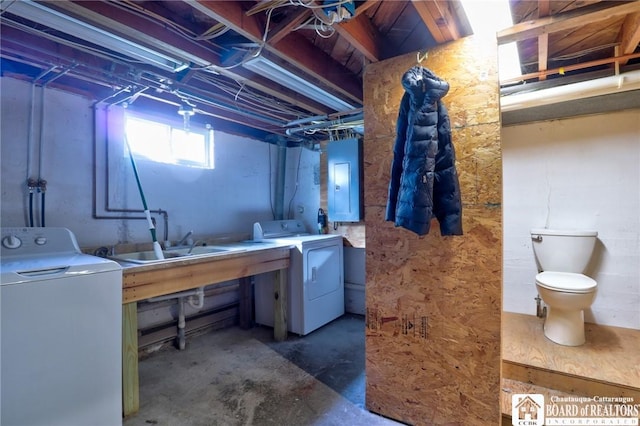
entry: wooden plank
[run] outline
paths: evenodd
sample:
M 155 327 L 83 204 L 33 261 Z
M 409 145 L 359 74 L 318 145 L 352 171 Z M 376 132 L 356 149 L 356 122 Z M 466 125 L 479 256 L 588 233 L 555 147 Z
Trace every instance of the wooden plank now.
M 239 278 L 239 326 L 244 329 L 250 328 L 252 319 L 253 305 L 252 300 L 253 302 L 251 287 L 251 279 L 247 277 Z
M 125 303 L 142 300 L 163 295 L 191 289 L 201 286 L 258 274 L 289 267 L 289 259 L 279 259 L 271 261 L 243 266 L 241 270 L 236 269 L 233 265 L 197 265 L 191 268 L 176 268 L 176 270 L 166 270 L 153 272 L 137 277 L 143 284 L 123 288 L 123 299 Z
M 631 397 L 636 401 L 640 400 L 640 389 L 620 384 L 611 383 L 586 377 L 564 373 L 547 369 L 534 367 L 508 361 L 502 361 L 502 373 L 504 378 L 532 384 L 543 387 L 582 396 L 592 396 Z
M 306 20 L 310 18 L 313 13 L 311 9 L 303 8 L 298 8 L 301 9 L 286 18 L 288 19 L 281 22 L 268 32 L 268 43 L 276 43 L 306 21 Z
M 317 51 L 312 43 L 299 34 L 290 33 L 274 44 L 267 43 L 264 47 L 267 51 L 289 63 L 293 64 L 304 72 L 319 80 L 326 86 L 353 101 L 360 103 L 362 98 L 362 85 L 358 78 L 332 59 L 329 55 Z M 210 17 L 225 24 L 241 35 L 256 43 L 262 44 L 263 29 L 255 16 L 246 16 L 240 2 L 220 2 L 200 0 L 187 2 L 193 7 Z
M 282 341 L 286 340 L 288 332 L 287 303 L 287 270 L 284 269 L 276 271 L 274 283 L 274 339 L 277 341 Z
M 359 51 L 368 59 L 372 62 L 376 62 L 381 59 L 382 41 L 382 37 L 366 16 L 362 15 L 351 19 L 334 26 L 337 32 Z
M 434 16 L 432 12 L 425 1 L 421 0 L 412 0 L 412 3 L 416 11 L 422 20 L 437 43 L 440 44 L 444 43 L 449 40 L 447 36 L 443 31 L 438 24 L 436 20 L 440 18 L 440 16 Z
M 242 268 L 255 263 L 281 259 L 288 259 L 290 250 L 288 247 L 265 250 L 240 252 L 232 252 L 219 256 L 202 256 L 182 257 L 166 260 L 160 263 L 155 263 L 132 267 L 125 268 L 123 271 L 123 285 L 125 288 L 149 283 L 149 279 L 154 280 L 158 278 L 152 274 L 157 274 L 161 275 L 168 270 L 174 273 L 189 273 L 190 268 L 194 266 L 201 268 L 223 268 L 227 267 L 236 268 Z M 219 279 L 214 275 L 211 282 L 225 281 L 228 279 Z M 235 278 L 246 276 L 239 272 Z
M 250 287 L 250 282 L 246 277 L 266 272 L 277 271 L 274 286 L 280 297 L 276 301 L 276 308 L 274 322 L 274 339 L 281 341 L 287 338 L 286 307 L 287 269 L 289 265 L 290 248 L 278 248 L 224 256 L 197 257 L 123 269 L 123 276 L 123 414 L 127 416 L 136 413 L 139 409 L 138 340 L 137 301 L 219 282 L 241 278 L 241 286 Z
M 534 78 L 540 78 L 543 74 L 547 76 L 560 73 L 561 72 L 567 72 L 613 63 L 626 61 L 640 57 L 640 53 L 636 53 L 620 56 L 607 58 L 581 63 L 582 64 L 569 65 L 562 67 L 549 70 L 525 74 L 518 77 L 502 80 L 501 81 L 502 84 L 506 84 Z
M 439 43 L 460 39 L 460 33 L 457 27 L 456 20 L 449 9 L 450 2 L 434 0 L 436 1 L 412 0 L 414 6 L 434 37 L 438 35 L 443 41 L 438 40 Z
M 628 15 L 623 23 L 620 36 L 620 46 L 622 54 L 629 54 L 634 52 L 640 42 L 640 12 Z M 625 65 L 628 61 L 628 59 L 620 62 L 620 65 Z
M 549 47 L 548 38 L 548 34 L 542 34 L 538 36 L 538 71 L 546 71 L 548 66 L 548 53 Z M 538 0 L 538 18 L 542 18 L 548 16 L 550 11 L 550 4 L 549 0 Z M 547 75 L 543 74 L 540 76 L 540 80 L 545 80 Z
M 123 318 L 122 322 L 123 332 L 122 363 L 122 381 L 123 415 L 126 417 L 139 411 L 139 385 L 138 362 L 138 333 L 137 310 L 137 302 L 123 304 Z
M 640 2 L 634 1 L 613 7 L 605 2 L 601 2 L 588 6 L 551 16 L 517 24 L 511 27 L 498 32 L 497 36 L 499 44 L 506 44 L 511 42 L 525 40 L 530 38 L 537 37 L 542 34 L 568 30 L 573 28 L 608 19 L 615 16 L 625 15 L 640 12 Z
M 499 93 L 497 66 L 497 45 L 488 43 L 486 38 L 472 36 L 432 48 L 423 65 L 448 82 L 451 88 L 443 101 L 449 111 L 463 202 L 463 236 L 444 237 L 440 235 L 437 221 L 433 220 L 430 234 L 421 237 L 384 220 L 399 105 L 404 92 L 401 83 L 402 75 L 417 62 L 415 52 L 369 65 L 364 76 L 365 122 L 364 159 L 366 246 L 366 399 L 367 409 L 409 424 L 499 424 L 502 271 L 501 172 Z

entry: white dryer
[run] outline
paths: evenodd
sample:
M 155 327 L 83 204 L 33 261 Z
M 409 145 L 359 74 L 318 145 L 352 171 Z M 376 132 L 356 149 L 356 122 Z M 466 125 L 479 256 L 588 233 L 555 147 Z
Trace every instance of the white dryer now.
M 341 235 L 316 235 L 307 233 L 302 223 L 297 220 L 281 220 L 254 223 L 253 240 L 273 240 L 291 243 L 294 247 L 291 251 L 291 257 L 287 285 L 287 322 L 289 331 L 301 335 L 305 335 L 311 332 L 344 314 L 344 282 L 343 259 L 343 241 Z M 273 327 L 274 307 L 273 274 L 260 274 L 255 279 L 255 309 L 256 323 Z

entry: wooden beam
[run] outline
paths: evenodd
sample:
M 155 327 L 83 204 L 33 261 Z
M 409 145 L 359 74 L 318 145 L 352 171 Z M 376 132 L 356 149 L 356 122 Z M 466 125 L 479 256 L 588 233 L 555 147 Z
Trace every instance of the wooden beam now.
M 280 23 L 271 30 L 269 32 L 267 39 L 269 43 L 274 44 L 278 42 L 311 17 L 312 13 L 312 10 L 307 8 L 298 8 L 298 13 L 295 14 L 287 20 Z
M 548 42 L 548 34 L 545 33 L 538 36 L 538 71 L 545 71 L 548 66 L 548 51 L 549 47 Z M 550 0 L 538 0 L 538 18 L 542 18 L 548 16 L 550 12 Z M 543 74 L 540 76 L 540 80 L 545 80 L 547 75 Z
M 354 17 L 356 17 L 360 15 L 370 8 L 379 4 L 381 0 L 366 0 L 363 2 L 356 8 Z
M 549 70 L 525 74 L 524 75 L 500 81 L 501 84 L 507 84 L 535 78 L 540 78 L 542 74 L 547 76 L 560 73 L 561 72 L 567 72 L 602 65 L 614 63 L 617 61 L 629 60 L 631 59 L 640 58 L 640 53 L 630 54 L 617 57 L 611 57 L 578 64 L 566 66 Z
M 431 15 L 440 29 L 446 40 L 444 41 L 450 41 L 460 39 L 460 32 L 457 26 L 456 21 L 449 8 L 451 4 L 450 2 L 438 0 L 428 0 L 430 1 L 420 0 L 414 0 L 414 6 L 416 1 L 420 1 L 425 4 Z
M 295 33 L 289 33 L 285 38 L 274 44 L 267 43 L 264 48 L 280 58 L 320 81 L 321 84 L 330 88 L 342 96 L 358 103 L 362 103 L 362 82 L 347 69 L 334 61 L 331 57 L 314 46 L 309 40 Z M 227 1 L 183 0 L 201 12 L 214 19 L 223 23 L 242 36 L 255 43 L 262 44 L 263 30 L 256 18 L 245 14 L 240 3 Z
M 184 37 L 178 36 L 160 25 L 150 25 L 149 21 L 131 14 L 126 14 L 104 2 L 82 2 L 77 4 L 70 2 L 56 2 L 55 5 L 60 9 L 77 16 L 82 16 L 84 20 L 129 39 L 156 48 L 161 51 L 166 51 L 167 46 L 171 46 L 172 53 L 166 53 L 190 60 L 197 66 L 214 66 L 223 75 L 269 95 L 277 97 L 284 101 L 297 106 L 315 114 L 323 114 L 329 111 L 325 106 L 309 100 L 288 89 L 283 90 L 271 81 L 262 77 L 252 79 L 248 72 L 239 67 L 236 69 L 223 66 L 220 60 L 220 56 L 201 43 L 187 41 Z
M 511 27 L 498 32 L 497 37 L 499 44 L 505 44 L 516 41 L 520 41 L 535 37 L 537 37 L 542 34 L 548 34 L 569 29 L 604 20 L 617 16 L 640 12 L 640 1 L 634 1 L 615 6 L 611 6 L 608 2 L 601 2 L 588 6 L 576 9 L 556 15 L 551 16 L 517 24 Z
M 360 15 L 349 20 L 333 26 L 338 33 L 348 41 L 355 49 L 359 51 L 368 59 L 372 62 L 377 62 L 381 59 L 382 51 L 382 37 L 366 16 Z
M 137 309 L 137 302 L 123 304 L 122 313 L 122 340 L 122 391 L 123 413 L 124 417 L 137 413 L 139 409 L 139 383 L 138 360 L 138 332 Z
M 442 16 L 433 16 L 432 12 L 428 6 L 426 1 L 422 0 L 412 0 L 412 3 L 416 11 L 429 30 L 435 41 L 439 44 L 449 41 L 438 24 L 436 20 Z
M 83 20 L 104 30 L 158 51 L 174 58 L 191 62 L 199 66 L 218 63 L 220 57 L 212 51 L 198 44 L 167 30 L 163 25 L 151 23 L 147 20 L 136 15 L 128 13 L 123 13 L 122 9 L 116 8 L 104 2 L 90 2 L 86 1 L 77 3 L 69 1 L 51 2 L 51 6 L 72 16 L 79 17 Z
M 623 55 L 629 54 L 634 52 L 640 42 L 640 12 L 628 15 L 623 23 L 620 35 L 620 50 Z M 625 65 L 629 60 L 619 62 L 620 65 Z

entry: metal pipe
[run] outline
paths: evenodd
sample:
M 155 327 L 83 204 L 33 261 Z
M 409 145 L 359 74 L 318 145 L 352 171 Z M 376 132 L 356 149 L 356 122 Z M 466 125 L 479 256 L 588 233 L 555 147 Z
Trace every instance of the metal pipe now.
M 539 318 L 545 318 L 546 316 L 547 310 L 546 306 L 543 306 L 542 300 L 540 296 L 538 294 L 535 299 L 536 301 L 536 316 Z
M 287 127 L 304 124 L 314 121 L 319 120 L 325 120 L 329 117 L 326 115 L 318 115 L 320 116 L 315 116 L 294 120 L 289 122 L 285 124 L 285 127 Z
M 186 323 L 184 305 L 184 298 L 178 298 L 178 333 L 177 340 L 179 350 L 184 350 L 186 346 L 185 335 L 185 327 Z
M 186 322 L 185 309 L 184 307 L 185 299 L 190 306 L 195 309 L 202 309 L 204 305 L 204 287 L 199 287 L 197 289 L 170 294 L 147 299 L 148 302 L 159 302 L 161 301 L 177 299 L 178 309 L 178 318 L 177 345 L 180 350 L 184 350 L 186 346 L 185 332 Z M 197 302 L 193 302 L 193 296 L 198 296 Z
M 333 126 L 340 125 L 348 124 L 353 122 L 358 121 L 363 119 L 364 115 L 363 113 L 359 113 L 355 115 L 347 118 L 342 118 L 326 122 L 313 124 L 311 125 L 288 129 L 286 130 L 286 134 L 291 136 L 299 132 L 323 128 L 328 128 Z
M 286 148 L 287 143 L 285 139 L 280 138 L 277 144 L 278 148 L 277 153 L 276 187 L 275 196 L 275 220 L 280 220 L 284 219 L 284 197 L 286 166 L 286 157 L 287 153 Z
M 93 128 L 93 136 L 94 140 L 93 147 L 93 168 L 92 215 L 93 219 L 137 220 L 146 220 L 146 216 L 114 215 L 103 215 L 98 214 L 97 201 L 97 190 L 98 184 L 97 180 L 98 166 L 98 160 L 97 156 L 98 150 L 97 146 L 98 142 L 97 132 L 98 126 L 98 101 L 92 107 L 94 113 Z M 104 211 L 111 213 L 144 213 L 144 210 L 138 209 L 119 209 L 110 207 L 108 195 L 109 191 L 108 138 L 106 135 L 105 151 L 106 155 L 105 166 L 105 204 Z M 164 221 L 164 241 L 168 240 L 168 212 L 162 209 L 149 210 L 152 213 L 158 214 L 162 216 Z M 125 89 L 117 93 L 122 93 Z

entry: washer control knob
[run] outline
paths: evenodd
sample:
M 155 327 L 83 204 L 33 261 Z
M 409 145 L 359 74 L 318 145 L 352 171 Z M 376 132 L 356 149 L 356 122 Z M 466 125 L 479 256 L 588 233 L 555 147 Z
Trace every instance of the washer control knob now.
M 10 249 L 15 249 L 19 248 L 22 244 L 22 241 L 17 236 L 13 235 L 7 235 L 9 236 L 5 236 L 2 240 L 2 244 L 5 248 Z
M 47 238 L 42 236 L 38 237 L 36 237 L 34 241 L 36 245 L 40 245 L 41 246 L 46 244 L 47 242 Z

